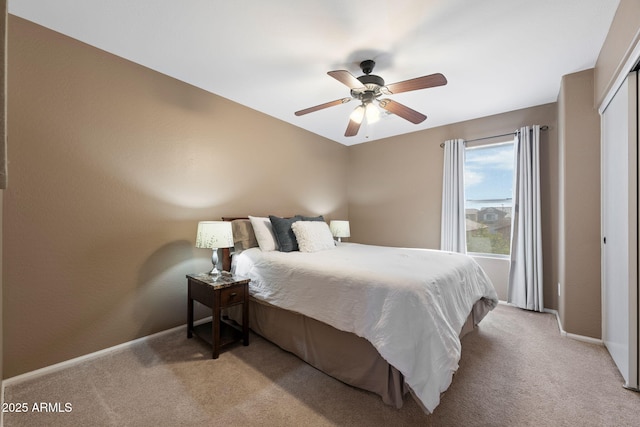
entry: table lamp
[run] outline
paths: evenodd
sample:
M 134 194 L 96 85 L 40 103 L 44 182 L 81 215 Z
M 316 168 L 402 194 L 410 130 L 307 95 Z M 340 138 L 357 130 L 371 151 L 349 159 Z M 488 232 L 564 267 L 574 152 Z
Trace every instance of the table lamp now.
M 198 223 L 196 242 L 196 248 L 207 248 L 212 249 L 212 261 L 213 267 L 209 274 L 213 276 L 218 276 L 221 272 L 217 269 L 218 257 L 217 249 L 224 248 L 233 247 L 234 245 L 231 222 L 219 221 L 202 221 Z
M 349 221 L 343 220 L 331 220 L 330 223 L 330 228 L 332 235 L 338 239 L 338 242 L 341 242 L 341 238 L 346 237 L 350 237 L 350 232 Z

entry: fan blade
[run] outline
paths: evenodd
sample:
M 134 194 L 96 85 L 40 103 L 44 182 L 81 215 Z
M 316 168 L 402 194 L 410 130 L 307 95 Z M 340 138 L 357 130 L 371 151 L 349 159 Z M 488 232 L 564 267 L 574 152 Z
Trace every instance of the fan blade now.
M 380 107 L 409 121 L 415 124 L 418 124 L 424 121 L 428 117 L 400 103 L 393 101 L 389 99 L 383 99 L 379 101 Z
M 360 89 L 365 87 L 358 79 L 349 72 L 345 70 L 338 70 L 334 71 L 329 71 L 327 74 L 339 81 L 351 89 L 356 89 L 356 88 Z
M 439 86 L 446 85 L 447 81 L 444 75 L 438 73 L 430 75 L 416 78 L 391 84 L 386 86 L 389 92 L 394 94 Z
M 359 106 L 351 113 L 349 123 L 345 132 L 345 137 L 349 137 L 357 135 L 362 122 L 364 118 L 365 111 L 365 107 Z
M 298 111 L 294 113 L 297 116 L 305 115 L 306 114 L 320 110 L 337 105 L 343 104 L 349 102 L 354 98 L 343 98 L 341 99 L 329 102 L 312 107 Z

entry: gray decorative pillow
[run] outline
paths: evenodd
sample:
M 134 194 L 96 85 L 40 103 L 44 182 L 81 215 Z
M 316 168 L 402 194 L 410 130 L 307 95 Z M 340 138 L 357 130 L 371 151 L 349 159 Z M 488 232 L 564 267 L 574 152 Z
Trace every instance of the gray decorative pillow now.
M 282 252 L 298 251 L 299 250 L 296 238 L 291 226 L 295 222 L 301 220 L 301 217 L 297 215 L 291 218 L 283 218 L 271 215 L 269 217 L 272 226 L 273 232 L 278 243 L 279 249 Z
M 232 230 L 234 239 L 236 254 L 244 250 L 254 247 L 258 247 L 258 242 L 255 235 L 253 228 L 249 219 L 238 219 L 231 222 L 232 226 Z

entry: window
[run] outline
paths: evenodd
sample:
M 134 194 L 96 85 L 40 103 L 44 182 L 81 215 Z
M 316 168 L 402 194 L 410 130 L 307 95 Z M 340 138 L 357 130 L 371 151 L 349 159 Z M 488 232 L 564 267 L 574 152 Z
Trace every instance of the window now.
M 467 252 L 498 255 L 510 255 L 511 223 L 513 204 L 514 140 L 502 143 L 465 148 L 465 205 Z

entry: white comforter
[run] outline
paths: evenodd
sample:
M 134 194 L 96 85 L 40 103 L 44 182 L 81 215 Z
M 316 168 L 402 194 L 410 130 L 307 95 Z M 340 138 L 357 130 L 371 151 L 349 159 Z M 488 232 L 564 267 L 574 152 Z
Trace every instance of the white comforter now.
M 258 248 L 248 249 L 235 258 L 235 273 L 251 278 L 250 289 L 252 295 L 273 305 L 300 313 L 328 324 L 340 330 L 351 332 L 368 340 L 389 363 L 400 371 L 415 395 L 431 413 L 440 402 L 440 393 L 448 389 L 462 353 L 459 333 L 475 302 L 484 297 L 491 310 L 497 303 L 497 295 L 488 277 L 473 259 L 462 254 L 422 249 L 405 249 L 345 243 L 339 243 L 335 249 L 312 253 L 292 252 L 263 252 Z

